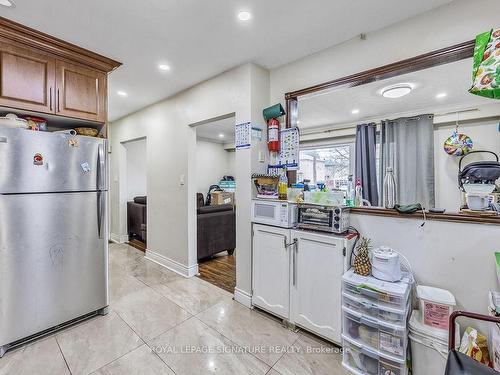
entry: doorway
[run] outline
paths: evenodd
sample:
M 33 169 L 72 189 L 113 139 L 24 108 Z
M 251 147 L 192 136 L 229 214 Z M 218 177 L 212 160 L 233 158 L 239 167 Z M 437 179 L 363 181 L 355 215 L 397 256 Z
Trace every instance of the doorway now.
M 204 122 L 196 126 L 196 180 L 197 202 L 197 252 L 199 273 L 198 277 L 233 294 L 236 284 L 236 215 L 235 194 L 237 186 L 237 182 L 234 177 L 236 173 L 234 139 L 235 116 L 233 114 Z
M 146 173 L 147 169 L 147 141 L 145 137 L 121 143 L 126 150 L 126 190 L 127 212 L 127 226 L 128 244 L 140 250 L 145 252 L 147 245 L 147 177 Z

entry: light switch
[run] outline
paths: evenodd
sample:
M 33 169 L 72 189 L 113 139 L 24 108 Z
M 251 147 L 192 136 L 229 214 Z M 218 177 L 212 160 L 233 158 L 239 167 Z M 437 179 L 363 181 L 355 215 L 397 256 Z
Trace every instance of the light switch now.
M 262 150 L 259 150 L 258 157 L 258 161 L 262 163 L 266 162 L 265 161 L 265 157 L 264 154 Z
M 181 174 L 179 180 L 179 184 L 180 186 L 184 186 L 185 184 L 185 175 L 183 174 Z

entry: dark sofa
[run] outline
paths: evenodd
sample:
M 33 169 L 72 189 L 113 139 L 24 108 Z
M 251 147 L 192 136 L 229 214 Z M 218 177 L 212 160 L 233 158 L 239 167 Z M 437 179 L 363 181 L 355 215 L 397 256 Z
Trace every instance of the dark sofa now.
M 232 255 L 236 246 L 236 220 L 235 207 L 230 204 L 210 206 L 204 206 L 203 194 L 199 193 L 197 195 L 197 246 L 198 260 L 210 257 L 220 252 L 225 251 Z
M 146 243 L 147 239 L 147 197 L 143 196 L 138 196 L 140 197 L 135 197 L 133 201 L 127 203 L 127 226 L 128 234 L 131 239 L 134 238 Z

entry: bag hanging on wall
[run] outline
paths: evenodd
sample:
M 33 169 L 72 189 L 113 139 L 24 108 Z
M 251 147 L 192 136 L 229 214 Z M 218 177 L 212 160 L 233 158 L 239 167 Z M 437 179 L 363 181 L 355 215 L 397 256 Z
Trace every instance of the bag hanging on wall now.
M 473 65 L 472 86 L 469 90 L 470 93 L 489 98 L 500 99 L 500 29 L 493 29 L 487 32 L 477 35 L 476 40 L 473 61 Z

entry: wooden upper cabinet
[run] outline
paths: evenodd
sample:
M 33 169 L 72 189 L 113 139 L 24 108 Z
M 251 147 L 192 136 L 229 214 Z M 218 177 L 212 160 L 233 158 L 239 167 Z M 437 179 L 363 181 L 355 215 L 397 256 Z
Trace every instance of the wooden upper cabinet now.
M 56 63 L 56 114 L 64 116 L 100 122 L 105 122 L 107 117 L 107 78 L 105 73 L 78 65 L 58 60 Z
M 102 123 L 107 122 L 107 74 L 122 64 L 119 62 L 4 18 L 0 16 L 0 107 L 5 107 L 22 110 L 39 112 L 43 114 L 52 114 L 84 120 Z
M 0 41 L 0 106 L 13 107 L 26 110 L 46 112 L 53 112 L 54 108 L 55 58 L 50 55 L 33 50 Z

